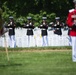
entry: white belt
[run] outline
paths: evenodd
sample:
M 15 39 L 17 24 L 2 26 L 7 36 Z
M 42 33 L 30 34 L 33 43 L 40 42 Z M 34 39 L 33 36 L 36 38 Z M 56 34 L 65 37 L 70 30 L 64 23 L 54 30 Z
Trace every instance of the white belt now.
M 45 30 L 47 29 L 43 29 L 41 30 Z
M 57 28 L 55 29 L 59 30 L 59 28 Z
M 28 28 L 27 30 L 33 30 L 29 28 Z
M 11 29 L 13 28 L 8 28 Z

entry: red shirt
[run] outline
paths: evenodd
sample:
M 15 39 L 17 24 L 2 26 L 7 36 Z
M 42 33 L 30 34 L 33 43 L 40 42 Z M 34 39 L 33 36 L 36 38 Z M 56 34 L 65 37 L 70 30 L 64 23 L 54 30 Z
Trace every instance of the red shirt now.
M 72 36 L 76 36 L 76 26 L 72 26 L 74 25 L 74 21 L 76 21 L 75 18 L 76 20 L 76 18 L 72 17 L 75 15 L 76 15 L 76 9 L 73 9 L 69 10 L 69 11 L 66 23 L 67 23 L 68 27 L 70 28 L 69 35 Z

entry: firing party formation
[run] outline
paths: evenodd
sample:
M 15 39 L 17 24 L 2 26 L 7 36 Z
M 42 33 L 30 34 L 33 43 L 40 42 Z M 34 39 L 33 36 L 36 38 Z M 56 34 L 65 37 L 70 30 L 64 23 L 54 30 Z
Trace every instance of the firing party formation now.
M 59 16 L 55 17 L 55 21 L 53 22 L 48 23 L 48 17 L 44 16 L 42 16 L 41 20 L 43 21 L 37 26 L 38 29 L 39 27 L 41 31 L 42 41 L 42 46 L 45 47 L 43 46 L 48 46 L 48 32 L 46 31 L 51 30 L 52 30 L 52 31 L 55 35 L 62 36 L 63 32 L 62 34 L 62 29 L 66 30 L 67 29 L 68 30 L 68 34 L 67 35 L 69 36 L 70 40 L 69 39 L 70 45 L 71 47 L 72 45 L 72 59 L 75 63 L 76 62 L 76 0 L 73 0 L 74 6 L 75 8 L 73 9 L 71 9 L 69 10 L 66 22 L 67 23 L 61 22 L 61 17 Z M 16 47 L 15 32 L 15 28 L 17 28 L 17 26 L 21 26 L 21 28 L 23 28 L 27 29 L 27 33 L 26 34 L 28 37 L 28 47 L 30 47 L 30 44 L 29 46 L 32 36 L 33 38 L 34 33 L 34 29 L 37 27 L 34 25 L 35 24 L 33 20 L 33 17 L 29 16 L 25 19 L 27 19 L 27 22 L 22 23 L 22 26 L 19 22 L 15 22 L 14 17 L 12 16 L 7 17 L 9 18 L 9 20 L 7 24 L 5 23 L 4 22 L 3 18 L 2 17 L 2 13 L 0 8 L 0 37 L 6 33 L 7 32 L 8 32 L 9 40 L 9 47 L 11 48 L 15 48 Z
M 40 26 L 35 27 L 32 17 L 27 17 L 27 22 L 24 22 L 22 26 L 21 24 L 21 28 L 23 28 L 27 30 L 26 36 L 27 34 L 28 40 L 27 39 L 28 43 L 28 47 L 30 47 L 30 43 L 31 39 L 35 33 L 34 32 L 35 28 L 37 28 L 41 30 L 40 33 L 41 31 L 42 42 L 42 46 L 49 46 L 48 43 L 48 30 L 51 30 L 55 35 L 61 36 L 62 34 L 62 29 L 66 30 L 65 29 L 64 27 L 66 26 L 63 24 L 64 23 L 60 21 L 60 17 L 55 17 L 55 22 L 52 22 L 48 23 L 47 20 L 48 18 L 44 16 L 40 19 L 42 19 L 42 22 L 38 25 Z M 10 45 L 9 46 L 13 48 L 17 47 L 16 46 L 15 33 L 15 29 L 16 27 L 17 29 L 16 24 L 17 26 L 21 23 L 17 22 L 19 23 L 15 23 L 14 18 L 15 17 L 11 16 L 9 17 L 9 21 L 7 25 L 5 25 L 5 27 L 8 31 L 8 34 L 10 39 L 9 42 L 10 40 Z M 49 29 L 49 28 L 50 28 L 51 29 Z

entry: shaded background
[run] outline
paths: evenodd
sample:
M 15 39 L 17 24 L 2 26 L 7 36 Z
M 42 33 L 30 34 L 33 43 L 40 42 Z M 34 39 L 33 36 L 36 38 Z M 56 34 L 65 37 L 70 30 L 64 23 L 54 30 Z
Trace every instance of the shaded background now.
M 35 26 L 38 26 L 41 21 L 43 15 L 44 16 L 48 17 L 48 22 L 53 21 L 54 21 L 54 20 L 56 16 L 60 16 L 61 17 L 61 21 L 65 22 L 67 17 L 68 11 L 69 9 L 73 8 L 73 0 L 22 0 L 24 1 L 20 0 L 0 0 L 0 7 L 2 8 L 3 12 L 3 14 L 2 15 L 6 22 L 7 20 L 8 22 L 8 17 L 10 16 L 14 16 L 14 20 L 15 18 L 16 22 L 20 22 L 21 25 L 24 21 L 28 20 L 25 18 L 28 16 L 34 17 L 33 18 L 33 19 L 36 23 L 35 22 Z

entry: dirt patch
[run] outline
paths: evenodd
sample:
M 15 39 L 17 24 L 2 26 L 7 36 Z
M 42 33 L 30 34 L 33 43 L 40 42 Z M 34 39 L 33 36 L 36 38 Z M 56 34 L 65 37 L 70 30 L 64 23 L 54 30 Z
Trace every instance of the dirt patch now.
M 42 50 L 36 49 L 30 49 L 32 50 L 28 49 L 29 50 L 25 49 L 21 50 L 22 49 L 16 50 L 12 49 L 14 50 L 9 50 L 8 48 L 8 52 L 59 52 L 57 51 L 61 52 L 66 51 L 71 51 L 71 49 L 40 49 Z M 7 50 L 2 50 L 4 51 L 0 51 L 1 52 L 5 52 Z
M 54 49 L 49 50 L 47 49 L 45 50 L 24 50 L 14 51 L 16 50 L 12 51 L 8 51 L 11 52 L 52 52 L 56 51 L 54 52 L 59 51 L 61 52 L 66 51 L 71 51 L 71 49 L 68 50 L 68 49 L 63 50 L 65 49 L 57 50 L 59 49 L 52 50 Z

